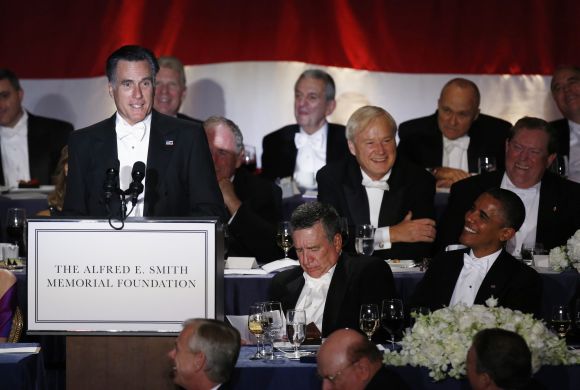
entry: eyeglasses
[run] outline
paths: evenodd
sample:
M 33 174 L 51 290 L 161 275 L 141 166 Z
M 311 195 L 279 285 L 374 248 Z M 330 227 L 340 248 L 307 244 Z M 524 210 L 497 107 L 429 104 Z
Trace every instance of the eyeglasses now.
M 329 375 L 323 376 L 319 374 L 317 375 L 323 380 L 327 380 L 332 383 L 333 383 L 333 385 L 340 375 L 350 367 L 357 363 L 358 361 L 359 360 L 355 360 L 339 370 L 333 375 Z

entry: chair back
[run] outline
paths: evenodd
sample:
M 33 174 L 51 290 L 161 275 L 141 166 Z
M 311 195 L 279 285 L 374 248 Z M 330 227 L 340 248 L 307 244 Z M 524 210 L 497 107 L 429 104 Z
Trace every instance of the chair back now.
M 17 343 L 20 339 L 22 334 L 23 326 L 23 318 L 22 313 L 18 305 L 14 313 L 11 330 L 8 338 L 7 342 L 12 343 Z

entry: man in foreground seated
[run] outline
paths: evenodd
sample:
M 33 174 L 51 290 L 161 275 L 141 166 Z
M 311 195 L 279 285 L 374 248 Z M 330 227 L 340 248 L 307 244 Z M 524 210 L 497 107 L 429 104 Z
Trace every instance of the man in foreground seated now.
M 382 355 L 375 345 L 359 332 L 351 329 L 339 329 L 332 333 L 322 345 L 317 356 L 318 373 L 323 381 L 322 389 L 350 390 L 395 389 L 404 389 L 408 388 L 396 374 L 388 370 L 382 363 Z
M 524 221 L 525 215 L 525 208 L 519 197 L 511 191 L 497 188 L 486 191 L 477 198 L 469 211 L 465 215 L 463 229 L 459 241 L 469 249 L 442 253 L 433 259 L 429 268 L 414 292 L 411 307 L 428 306 L 432 311 L 446 306 L 484 304 L 486 300 L 492 296 L 498 300 L 498 305 L 527 313 L 540 314 L 542 286 L 541 279 L 536 271 L 516 259 L 504 250 L 505 243 L 513 237 Z
M 240 349 L 240 334 L 236 329 L 220 321 L 209 319 L 191 319 L 184 322 L 184 327 L 177 339 L 174 347 L 168 354 L 174 365 L 174 382 L 187 390 L 197 389 L 201 390 L 218 389 L 229 380 L 236 364 Z
M 242 166 L 244 151 L 243 136 L 238 126 L 232 121 L 223 117 L 212 116 L 204 122 L 204 128 L 206 132 L 219 186 L 228 212 L 228 256 L 239 256 L 254 257 L 260 262 L 267 262 L 283 258 L 284 254 L 276 244 L 277 223 L 282 219 L 282 196 L 281 189 L 276 185 L 268 180 L 252 174 Z
M 317 202 L 303 204 L 296 208 L 291 217 L 292 235 L 294 245 L 301 266 L 281 272 L 273 278 L 270 288 L 270 299 L 281 302 L 284 310 L 295 308 L 306 310 L 306 324 L 314 323 L 321 332 L 322 337 L 326 337 L 336 329 L 347 327 L 358 329 L 360 306 L 364 303 L 374 303 L 380 305 L 383 299 L 395 297 L 394 279 L 389 266 L 382 260 L 365 256 L 351 257 L 341 252 L 342 242 L 338 214 L 331 206 Z M 379 341 L 381 336 L 375 335 Z
M 507 245 L 507 251 L 518 258 L 522 244 L 541 243 L 546 250 L 564 244 L 580 227 L 580 184 L 562 178 L 547 170 L 556 156 L 557 139 L 554 130 L 543 119 L 527 117 L 518 120 L 510 131 L 506 145 L 506 173 L 500 171 L 482 174 L 461 181 L 452 186 L 447 209 L 440 221 L 437 239 L 437 247 L 441 249 L 450 244 L 456 244 L 463 229 L 463 216 L 480 193 L 489 188 L 500 187 L 516 193 L 522 200 L 526 208 L 526 217 L 523 225 Z
M 544 387 L 534 382 L 532 377 L 531 353 L 524 339 L 517 333 L 502 329 L 495 328 L 493 329 L 485 329 L 479 332 L 474 336 L 473 343 L 468 352 L 466 364 L 467 376 L 472 389 L 477 390 L 520 389 L 543 389 Z

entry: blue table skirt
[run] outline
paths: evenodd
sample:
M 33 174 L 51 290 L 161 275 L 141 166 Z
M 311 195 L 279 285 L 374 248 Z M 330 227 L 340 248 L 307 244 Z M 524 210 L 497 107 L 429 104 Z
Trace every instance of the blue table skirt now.
M 41 353 L 12 353 L 8 354 L 0 354 L 0 389 L 23 389 L 33 389 L 38 390 L 46 388 L 44 365 Z M 0 349 L 18 347 L 37 347 L 40 345 L 33 343 L 22 343 L 16 344 L 8 343 L 0 344 Z

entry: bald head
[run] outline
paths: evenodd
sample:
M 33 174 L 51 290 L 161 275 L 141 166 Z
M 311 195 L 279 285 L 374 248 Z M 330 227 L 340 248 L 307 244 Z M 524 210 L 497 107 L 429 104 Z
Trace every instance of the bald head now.
M 452 140 L 463 136 L 467 134 L 472 124 L 477 118 L 479 114 L 480 94 L 478 88 L 472 81 L 461 78 L 455 78 L 446 83 L 442 90 L 438 103 L 437 119 L 439 128 L 445 137 Z

